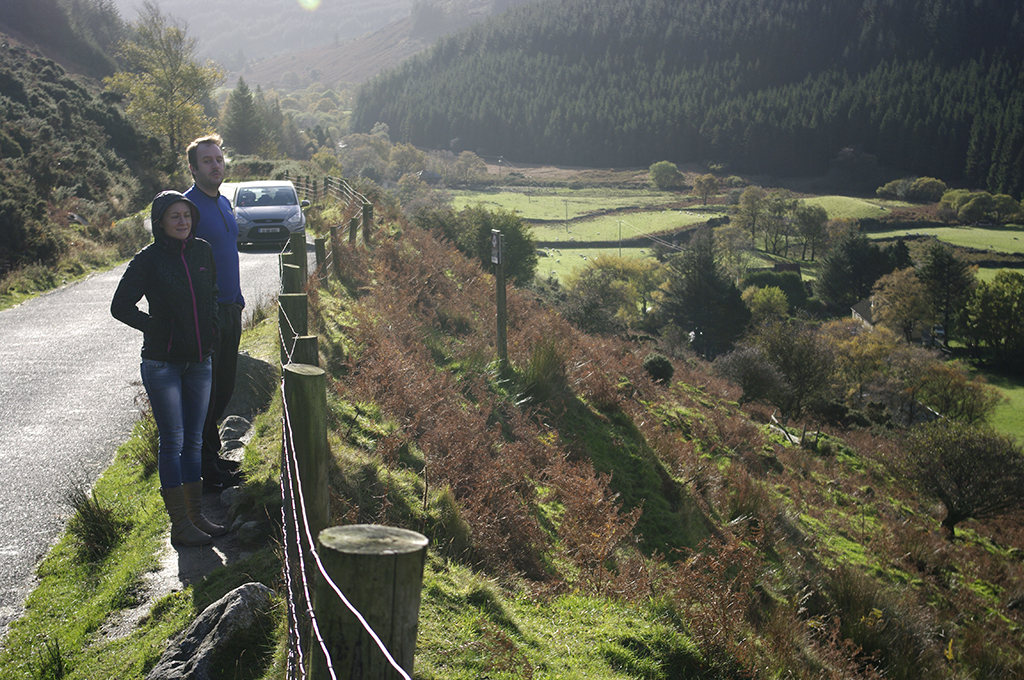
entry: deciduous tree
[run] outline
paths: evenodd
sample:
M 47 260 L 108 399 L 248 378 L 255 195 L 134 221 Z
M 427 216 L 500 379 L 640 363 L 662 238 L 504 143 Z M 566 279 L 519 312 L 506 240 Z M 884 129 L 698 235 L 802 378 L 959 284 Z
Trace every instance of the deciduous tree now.
M 941 420 L 930 424 L 915 427 L 907 437 L 902 456 L 893 462 L 895 468 L 914 484 L 921 493 L 942 503 L 947 513 L 941 523 L 951 541 L 955 539 L 955 526 L 968 519 L 985 520 L 1020 511 L 1024 506 L 1024 455 L 1019 447 L 1008 437 L 989 429 L 949 420 Z
M 678 170 L 676 165 L 669 161 L 660 161 L 653 164 L 649 167 L 649 176 L 652 183 L 658 190 L 663 190 L 678 186 L 683 183 L 683 176 Z
M 762 230 L 767 210 L 766 201 L 767 194 L 763 188 L 756 186 L 750 186 L 741 193 L 740 201 L 734 212 L 734 221 L 749 232 L 752 243 L 756 244 L 757 233 Z
M 761 351 L 785 382 L 787 389 L 783 394 L 785 399 L 776 403 L 787 418 L 799 418 L 810 404 L 823 400 L 831 385 L 835 361 L 832 349 L 819 334 L 813 325 L 796 319 L 786 320 L 772 319 L 760 326 L 750 339 L 750 343 Z
M 903 335 L 907 343 L 911 342 L 915 326 L 919 324 L 929 328 L 932 324 L 931 307 L 928 302 L 925 284 L 920 280 L 912 266 L 883 276 L 874 284 L 872 296 L 872 316 L 875 321 Z
M 807 252 L 809 247 L 811 262 L 815 260 L 817 252 L 822 249 L 827 239 L 827 231 L 826 227 L 829 218 L 826 210 L 821 206 L 801 204 L 795 212 L 794 217 L 797 232 L 802 238 L 802 245 L 801 260 L 807 259 Z
M 981 282 L 964 307 L 965 338 L 976 350 L 983 346 L 987 348 L 997 360 L 1009 366 L 1019 367 L 1022 363 L 1021 352 L 1024 347 L 1024 273 L 1001 269 L 991 282 Z
M 719 189 L 719 184 L 718 180 L 714 175 L 709 173 L 701 176 L 696 179 L 694 185 L 695 192 L 701 197 L 703 205 L 707 205 L 709 196 L 717 193 Z
M 104 80 L 109 89 L 127 96 L 127 115 L 141 128 L 165 142 L 168 163 L 179 162 L 189 141 L 214 128 L 214 121 L 205 114 L 203 104 L 224 77 L 223 69 L 211 61 L 201 63 L 196 53 L 197 40 L 188 37 L 186 24 L 162 14 L 155 2 L 147 0 L 143 5 L 132 36 L 121 45 L 121 56 L 127 68 Z

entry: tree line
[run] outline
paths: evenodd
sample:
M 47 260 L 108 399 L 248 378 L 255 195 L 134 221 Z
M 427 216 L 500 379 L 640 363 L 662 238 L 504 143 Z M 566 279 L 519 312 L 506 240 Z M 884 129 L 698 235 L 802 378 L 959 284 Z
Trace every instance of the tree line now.
M 378 122 L 386 123 L 399 141 L 429 148 L 483 151 L 525 161 L 589 165 L 644 165 L 668 155 L 677 162 L 714 162 L 744 173 L 817 174 L 852 169 L 842 156 L 845 149 L 870 158 L 855 174 L 840 179 L 872 189 L 881 183 L 879 166 L 895 168 L 900 172 L 944 177 L 1020 197 L 1022 189 L 1024 74 L 1021 66 L 1024 25 L 1012 7 L 990 0 L 980 2 L 925 0 L 905 4 L 854 0 L 826 3 L 740 0 L 673 3 L 666 0 L 575 0 L 524 6 L 472 28 L 443 38 L 429 51 L 370 81 L 359 90 L 352 129 L 365 132 Z

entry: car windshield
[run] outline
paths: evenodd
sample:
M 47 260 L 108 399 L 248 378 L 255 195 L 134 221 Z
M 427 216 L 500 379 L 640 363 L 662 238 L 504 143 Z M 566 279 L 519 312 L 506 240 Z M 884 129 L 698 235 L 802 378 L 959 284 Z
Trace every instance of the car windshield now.
M 236 203 L 237 207 L 266 206 L 286 206 L 298 204 L 295 193 L 291 187 L 283 186 L 279 187 L 246 187 L 239 191 Z

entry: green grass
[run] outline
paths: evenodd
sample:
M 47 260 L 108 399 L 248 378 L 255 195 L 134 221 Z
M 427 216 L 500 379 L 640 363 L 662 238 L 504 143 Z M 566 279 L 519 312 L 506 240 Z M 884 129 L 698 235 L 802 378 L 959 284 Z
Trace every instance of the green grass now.
M 1021 416 L 1024 411 L 1024 378 L 980 372 L 991 384 L 999 388 L 1007 399 L 997 407 L 990 421 L 990 425 L 1000 432 L 1017 438 L 1018 442 L 1024 442 L 1024 420 Z
M 557 596 L 546 602 L 520 594 L 509 596 L 494 583 L 462 567 L 432 558 L 425 571 L 416 659 L 416 678 L 423 680 L 474 680 L 485 677 L 495 680 L 543 679 L 578 680 L 622 680 L 637 678 L 714 677 L 700 657 L 692 641 L 655 607 L 636 606 L 578 594 Z
M 603 215 L 570 223 L 567 230 L 564 224 L 549 225 L 541 224 L 533 224 L 531 230 L 535 240 L 565 242 L 612 241 L 678 229 L 706 222 L 709 218 L 721 216 L 725 212 L 720 208 L 681 209 L 664 209 L 652 211 L 640 211 Z

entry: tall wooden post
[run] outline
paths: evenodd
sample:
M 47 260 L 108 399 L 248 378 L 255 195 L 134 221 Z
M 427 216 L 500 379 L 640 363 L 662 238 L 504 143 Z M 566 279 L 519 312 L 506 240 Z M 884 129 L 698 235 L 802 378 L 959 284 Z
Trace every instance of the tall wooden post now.
M 319 534 L 319 553 L 326 572 L 356 610 L 360 613 L 400 667 L 412 677 L 423 571 L 428 541 L 423 535 L 404 529 L 374 525 L 332 526 Z M 322 576 L 318 574 L 314 597 L 315 614 L 337 677 L 355 680 L 391 680 L 402 677 L 393 667 L 356 617 L 344 604 Z M 312 648 L 311 677 L 318 678 L 328 677 L 326 661 L 320 649 Z
M 503 246 L 504 242 L 503 235 L 499 230 L 492 230 L 491 234 L 492 242 L 492 250 L 491 261 L 495 266 L 496 288 L 497 326 L 496 342 L 498 355 L 503 369 L 507 363 L 507 320 L 506 289 L 503 256 Z
M 356 241 L 358 228 L 359 218 L 354 216 L 350 219 L 349 230 L 349 241 L 350 245 L 355 245 Z
M 318 277 L 320 281 L 325 281 L 328 274 L 326 268 L 327 255 L 326 244 L 326 239 L 323 237 L 316 237 L 314 241 L 315 254 Z
M 306 364 L 313 366 L 319 366 L 319 358 L 318 337 L 314 335 L 302 335 L 294 338 L 294 348 L 291 355 L 292 363 Z

